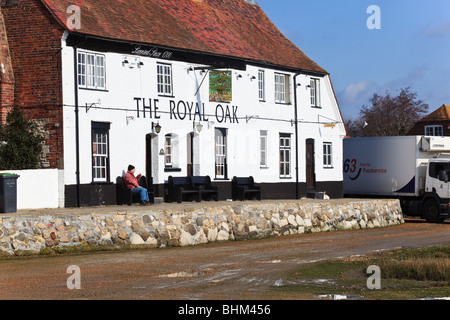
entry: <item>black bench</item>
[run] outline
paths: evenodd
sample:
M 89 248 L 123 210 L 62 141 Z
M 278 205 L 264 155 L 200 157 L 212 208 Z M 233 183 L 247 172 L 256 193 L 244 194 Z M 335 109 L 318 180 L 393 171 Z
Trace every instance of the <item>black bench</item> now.
M 213 199 L 218 202 L 218 187 L 216 186 L 212 186 L 210 176 L 190 176 L 191 182 L 194 187 L 200 191 L 200 198 L 203 200 L 209 200 Z
M 235 200 L 242 200 L 240 201 L 249 200 L 256 198 L 257 200 L 261 200 L 261 191 L 260 186 L 255 185 L 254 180 L 252 176 L 248 177 L 238 177 L 234 176 L 232 180 L 232 198 L 235 202 Z
M 174 202 L 181 203 L 185 199 L 192 201 L 194 200 L 200 203 L 201 199 L 201 194 L 199 189 L 193 186 L 192 181 L 189 177 L 175 177 L 169 176 L 168 181 L 167 187 L 166 202 Z
M 125 187 L 123 181 L 122 177 L 118 176 L 116 179 L 116 190 L 117 204 L 120 205 L 126 204 L 128 205 L 132 205 L 132 203 L 136 203 L 140 202 L 140 195 L 137 193 L 132 193 L 131 189 Z M 155 191 L 153 185 L 153 178 L 150 178 L 150 184 L 147 184 L 147 180 L 145 176 L 141 176 L 138 182 L 140 186 L 147 189 L 149 197 L 149 202 L 154 204 L 155 196 Z

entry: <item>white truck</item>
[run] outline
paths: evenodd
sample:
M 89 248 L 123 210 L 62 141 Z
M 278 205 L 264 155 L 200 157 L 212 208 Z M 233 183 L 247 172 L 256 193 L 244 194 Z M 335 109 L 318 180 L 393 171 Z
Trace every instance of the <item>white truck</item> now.
M 344 196 L 349 197 L 372 197 L 395 198 L 400 200 L 402 208 L 404 214 L 410 216 L 419 216 L 430 222 L 441 222 L 449 217 L 450 205 L 450 185 L 449 181 L 450 169 L 450 137 L 412 136 L 405 136 L 401 137 L 385 137 L 351 138 L 344 139 Z

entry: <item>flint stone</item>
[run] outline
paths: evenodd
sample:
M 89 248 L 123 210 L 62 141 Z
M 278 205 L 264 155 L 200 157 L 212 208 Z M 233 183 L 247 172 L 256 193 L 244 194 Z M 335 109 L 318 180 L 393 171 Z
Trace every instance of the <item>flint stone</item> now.
M 208 240 L 203 230 L 204 229 L 200 229 L 195 236 L 195 240 L 194 238 L 195 244 L 204 244 L 208 242 Z
M 194 244 L 192 237 L 192 235 L 184 230 L 181 230 L 180 240 L 180 245 L 183 246 L 190 246 Z
M 150 236 L 150 233 L 148 231 L 144 230 L 140 232 L 140 235 L 144 241 L 147 241 Z
M 109 217 L 107 217 L 106 216 L 105 221 L 108 226 L 113 226 L 114 224 L 113 220 Z
M 195 235 L 197 232 L 197 231 L 194 225 L 192 224 L 188 224 L 190 225 L 187 225 L 186 229 L 188 230 L 185 230 L 191 234 L 191 235 Z
M 143 218 L 143 222 L 146 224 L 147 224 L 151 223 L 152 219 L 147 215 L 146 214 Z
M 118 232 L 118 236 L 120 239 L 125 240 L 127 237 L 127 232 L 124 230 L 119 230 Z
M 19 241 L 24 241 L 26 237 L 25 236 L 23 233 L 21 233 L 14 238 Z
M 222 230 L 218 233 L 217 237 L 217 241 L 222 241 L 229 240 L 229 233 L 227 232 L 228 231 Z
M 133 233 L 130 239 L 131 243 L 131 244 L 136 245 L 144 244 L 145 243 L 141 236 L 135 233 Z
M 308 228 L 312 227 L 312 223 L 311 219 L 307 218 L 305 218 L 304 221 L 304 226 L 308 227 Z
M 217 228 L 209 228 L 207 233 L 207 237 L 208 241 L 213 242 L 217 240 L 218 233 Z
M 290 224 L 296 227 L 297 225 L 298 227 L 297 221 L 296 223 L 296 219 L 294 215 L 290 215 L 289 214 L 288 219 L 289 224 Z
M 158 241 L 157 240 L 154 236 L 150 236 L 145 242 L 147 244 L 152 245 L 156 247 L 158 245 Z

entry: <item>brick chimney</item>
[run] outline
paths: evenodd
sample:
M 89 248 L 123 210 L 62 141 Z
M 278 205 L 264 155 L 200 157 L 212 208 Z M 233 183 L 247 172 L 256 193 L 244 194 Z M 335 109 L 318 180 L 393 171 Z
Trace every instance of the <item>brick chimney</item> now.
M 0 123 L 4 124 L 6 121 L 6 117 L 8 113 L 11 109 L 13 105 L 14 101 L 14 84 L 15 84 L 13 71 L 10 53 L 4 20 L 3 14 L 0 6 Z M 5 0 L 1 0 L 1 4 L 3 7 Z

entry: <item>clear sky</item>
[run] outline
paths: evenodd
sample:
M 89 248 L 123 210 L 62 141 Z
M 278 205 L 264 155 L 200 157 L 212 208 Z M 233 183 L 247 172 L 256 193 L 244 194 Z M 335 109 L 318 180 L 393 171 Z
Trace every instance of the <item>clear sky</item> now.
M 418 94 L 418 98 L 429 104 L 431 112 L 446 104 L 450 104 L 450 0 L 272 0 L 257 0 L 257 2 L 281 32 L 313 60 L 330 73 L 335 92 L 344 118 L 357 117 L 362 105 L 369 104 L 369 99 L 376 92 L 384 95 L 387 90 L 395 95 L 398 89 L 409 87 Z M 367 26 L 367 20 L 373 15 L 366 12 L 370 5 L 377 5 L 380 9 L 381 29 L 370 30 Z

